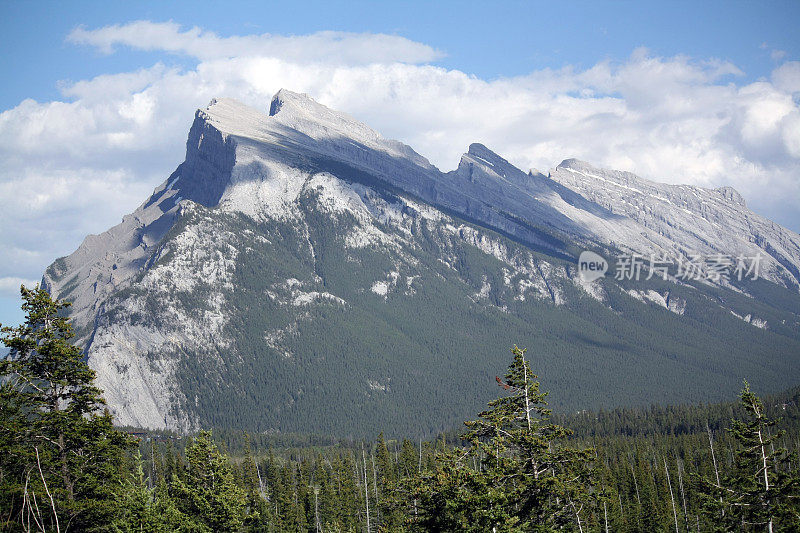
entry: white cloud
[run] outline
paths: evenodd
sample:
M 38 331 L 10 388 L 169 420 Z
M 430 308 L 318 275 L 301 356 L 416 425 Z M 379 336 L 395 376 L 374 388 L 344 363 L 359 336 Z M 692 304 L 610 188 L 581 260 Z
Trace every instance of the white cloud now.
M 775 49 L 770 52 L 770 56 L 773 61 L 779 61 L 785 58 L 787 54 L 788 53 L 784 50 Z
M 308 36 L 287 37 L 264 35 L 222 38 L 196 28 L 182 32 L 177 24 L 135 23 L 92 30 L 76 29 L 69 38 L 110 52 L 120 45 L 186 54 L 199 59 L 195 67 L 182 71 L 159 64 L 133 72 L 101 76 L 61 87 L 64 101 L 38 102 L 27 100 L 0 115 L 0 245 L 9 253 L 2 275 L 35 279 L 52 259 L 72 251 L 87 233 L 103 231 L 140 203 L 180 163 L 194 110 L 216 96 L 229 96 L 266 110 L 272 95 L 281 87 L 308 93 L 325 104 L 356 116 L 387 136 L 405 141 L 445 171 L 454 168 L 470 142 L 482 142 L 522 168 L 548 169 L 567 157 L 577 157 L 599 165 L 631 171 L 656 180 L 713 186 L 732 185 L 741 191 L 753 209 L 800 229 L 800 105 L 800 62 L 788 62 L 776 68 L 769 80 L 737 85 L 742 71 L 729 62 L 656 56 L 640 48 L 624 61 L 605 61 L 588 68 L 543 69 L 524 76 L 489 81 L 425 63 L 439 56 L 433 48 L 398 37 L 324 32 Z
M 800 61 L 791 61 L 783 64 L 773 71 L 771 78 L 774 85 L 780 90 L 791 94 L 800 92 Z
M 69 168 L 53 169 L 32 163 L 18 174 L 0 169 L 0 227 L 4 228 L 0 236 L 0 245 L 5 253 L 0 275 L 38 279 L 46 266 L 59 256 L 69 254 L 89 233 L 97 233 L 120 222 L 122 215 L 135 209 L 152 192 L 152 184 L 162 180 L 160 175 L 145 176 L 133 175 L 129 169 L 99 169 L 77 166 Z
M 268 34 L 243 36 L 221 37 L 215 33 L 195 27 L 181 32 L 181 26 L 173 22 L 155 23 L 148 21 L 137 21 L 126 24 L 109 26 L 93 30 L 77 27 L 66 37 L 69 42 L 97 47 L 102 53 L 111 54 L 117 46 L 126 46 L 148 51 L 163 51 L 190 56 L 202 60 L 248 56 L 263 56 L 280 57 L 288 61 L 299 62 L 319 62 L 343 64 L 363 64 L 377 62 L 395 62 L 420 63 L 429 62 L 442 57 L 442 53 L 429 46 L 395 35 L 325 31 L 303 36 L 285 36 Z
M 0 297 L 14 298 L 18 298 L 20 294 L 20 286 L 24 285 L 28 288 L 32 288 L 39 282 L 35 280 L 25 279 L 17 277 L 0 277 Z

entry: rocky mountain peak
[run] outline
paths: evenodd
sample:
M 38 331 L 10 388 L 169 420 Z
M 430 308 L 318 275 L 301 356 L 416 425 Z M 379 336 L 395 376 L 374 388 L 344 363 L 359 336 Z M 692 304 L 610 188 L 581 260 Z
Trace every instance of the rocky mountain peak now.
M 383 137 L 377 132 L 363 123 L 348 115 L 331 109 L 314 100 L 306 94 L 296 93 L 282 88 L 273 97 L 270 104 L 269 116 L 280 123 L 305 134 L 314 139 L 329 139 L 337 137 L 344 137 L 369 144 L 384 141 Z
M 298 93 L 282 88 L 276 92 L 271 101 L 269 111 L 269 116 L 274 116 L 278 114 L 284 106 L 305 109 L 321 108 L 328 109 L 323 106 L 314 100 L 306 93 Z
M 744 199 L 738 191 L 732 187 L 728 186 L 724 186 L 716 189 L 727 201 L 742 207 L 746 207 L 746 203 Z
M 610 390 L 633 380 L 667 398 L 689 362 L 712 360 L 696 369 L 738 367 L 785 374 L 797 349 L 785 339 L 797 337 L 797 315 L 788 311 L 800 280 L 800 237 L 746 210 L 737 191 L 659 184 L 625 172 L 601 169 L 575 159 L 566 160 L 547 177 L 523 171 L 482 144 L 471 144 L 456 171 L 443 174 L 407 145 L 387 139 L 350 116 L 334 111 L 302 94 L 281 90 L 261 110 L 229 98 L 216 98 L 196 113 L 187 141 L 186 158 L 140 207 L 102 235 L 88 237 L 72 255 L 57 260 L 44 274 L 43 285 L 56 297 L 69 299 L 79 339 L 118 420 L 129 425 L 186 430 L 213 423 L 218 413 L 244 413 L 252 429 L 308 430 L 293 424 L 328 412 L 330 425 L 314 429 L 352 431 L 346 413 L 329 408 L 350 403 L 373 414 L 376 425 L 403 411 L 409 416 L 396 424 L 399 433 L 420 424 L 407 405 L 434 405 L 442 375 L 469 386 L 469 390 L 452 388 L 447 410 L 472 394 L 472 377 L 486 371 L 476 364 L 496 347 L 498 331 L 506 331 L 510 341 L 539 342 L 539 331 L 556 347 L 572 334 L 574 347 L 559 379 L 578 379 L 576 387 L 601 382 Z M 675 251 L 753 256 L 763 252 L 761 278 L 791 288 L 775 305 L 729 290 L 724 301 L 708 298 L 702 286 L 691 288 L 661 280 L 629 290 L 608 279 L 592 285 L 578 276 L 573 255 L 580 249 L 635 252 L 645 256 Z M 637 327 L 636 346 L 646 357 L 629 358 L 607 331 Z M 770 333 L 783 349 L 780 360 L 754 360 L 752 355 Z M 709 327 L 725 322 L 724 332 L 760 327 L 758 334 L 708 338 Z M 704 383 L 726 377 L 706 372 L 696 387 L 676 392 L 702 394 Z M 665 378 L 638 363 L 664 361 Z M 690 342 L 675 346 L 676 359 L 665 357 L 661 346 L 673 346 L 680 337 Z M 460 359 L 440 357 L 442 343 L 453 346 Z M 617 362 L 596 369 L 598 357 Z M 384 360 L 386 338 L 395 345 Z M 545 325 L 531 329 L 531 316 Z
M 590 164 L 584 161 L 574 158 L 569 158 L 562 161 L 556 168 L 569 168 L 577 170 L 584 169 L 591 166 Z
M 468 163 L 478 163 L 487 169 L 501 176 L 505 175 L 512 169 L 517 172 L 520 171 L 506 160 L 491 150 L 481 143 L 472 143 L 469 147 L 467 153 L 463 155 L 461 164 Z

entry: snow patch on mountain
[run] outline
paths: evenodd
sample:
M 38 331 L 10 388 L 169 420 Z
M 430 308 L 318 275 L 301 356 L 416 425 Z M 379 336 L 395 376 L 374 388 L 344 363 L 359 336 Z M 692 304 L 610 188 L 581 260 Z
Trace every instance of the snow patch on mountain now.
M 385 280 L 378 280 L 371 285 L 370 290 L 374 293 L 387 299 L 389 292 L 393 291 L 397 288 L 399 280 L 401 276 L 399 272 L 395 271 L 387 273 Z M 407 285 L 410 289 L 411 285 L 409 281 Z
M 377 281 L 372 284 L 370 290 L 374 293 L 385 298 L 387 296 L 389 289 L 389 283 L 386 281 Z

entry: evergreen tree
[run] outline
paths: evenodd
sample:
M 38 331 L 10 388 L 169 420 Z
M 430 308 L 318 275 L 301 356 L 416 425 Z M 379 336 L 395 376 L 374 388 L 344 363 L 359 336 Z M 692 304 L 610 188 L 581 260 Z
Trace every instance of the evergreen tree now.
M 392 459 L 382 432 L 377 439 L 375 461 L 377 472 L 378 510 L 378 524 L 381 530 L 394 531 L 400 529 L 405 519 L 398 505 L 397 478 L 396 466 Z
M 544 530 L 571 527 L 580 530 L 584 529 L 596 496 L 591 467 L 594 451 L 590 449 L 579 450 L 565 446 L 562 442 L 571 435 L 569 430 L 549 422 L 550 412 L 546 407 L 546 393 L 540 392 L 539 384 L 525 359 L 525 352 L 515 346 L 512 351 L 514 357 L 504 381 L 497 378 L 498 383 L 508 394 L 490 402 L 489 407 L 476 421 L 467 422 L 469 447 L 463 452 L 456 450 L 442 454 L 433 472 L 426 472 L 414 488 L 414 495 L 420 499 L 420 515 L 418 522 L 426 529 L 456 529 L 468 531 L 515 531 Z
M 171 488 L 171 493 L 177 502 L 179 509 L 188 515 L 194 517 L 203 524 L 205 530 L 217 533 L 238 531 L 243 526 L 246 516 L 247 497 L 244 490 L 235 483 L 233 472 L 226 456 L 220 452 L 217 446 L 212 440 L 210 431 L 201 431 L 186 449 L 187 472 L 184 479 L 174 477 Z
M 137 455 L 135 465 L 135 472 L 124 484 L 121 493 L 119 511 L 112 524 L 110 530 L 116 533 L 156 533 L 173 532 L 177 533 L 202 531 L 204 526 L 180 511 L 166 489 L 166 485 L 161 483 L 155 488 L 148 487 L 145 481 L 141 458 Z
M 711 523 L 721 530 L 740 530 L 769 531 L 800 530 L 800 476 L 791 464 L 793 457 L 780 447 L 776 447 L 785 432 L 771 430 L 776 422 L 765 415 L 763 403 L 750 389 L 746 381 L 740 396 L 741 405 L 749 417 L 745 420 L 732 419 L 729 431 L 738 445 L 733 471 L 718 484 L 715 480 L 699 479 L 700 488 L 704 498 L 704 510 Z
M 72 343 L 74 333 L 63 312 L 70 304 L 51 299 L 48 293 L 38 287 L 32 290 L 21 288 L 25 321 L 20 327 L 2 327 L 2 341 L 11 351 L 0 363 L 0 425 L 3 451 L 0 455 L 0 469 L 4 478 L 2 499 L 3 515 L 17 521 L 38 519 L 44 529 L 103 530 L 113 519 L 117 505 L 114 490 L 121 484 L 123 453 L 133 445 L 127 435 L 115 430 L 100 391 L 93 383 L 95 374 L 87 365 L 79 348 Z

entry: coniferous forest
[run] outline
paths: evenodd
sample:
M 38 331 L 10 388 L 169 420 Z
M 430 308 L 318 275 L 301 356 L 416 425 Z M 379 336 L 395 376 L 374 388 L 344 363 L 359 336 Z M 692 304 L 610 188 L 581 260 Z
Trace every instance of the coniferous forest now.
M 423 531 L 800 531 L 800 387 L 761 400 L 745 381 L 737 403 L 663 407 L 554 415 L 548 408 L 548 393 L 540 389 L 533 356 L 514 346 L 506 373 L 496 378 L 497 397 L 462 427 L 427 441 L 380 433 L 371 441 L 342 440 L 322 435 L 247 434 L 230 430 L 202 431 L 190 436 L 115 427 L 98 388 L 62 311 L 66 305 L 38 289 L 22 291 L 26 323 L 2 329 L 3 342 L 11 352 L 0 364 L 0 519 L 2 531 L 222 532 Z

